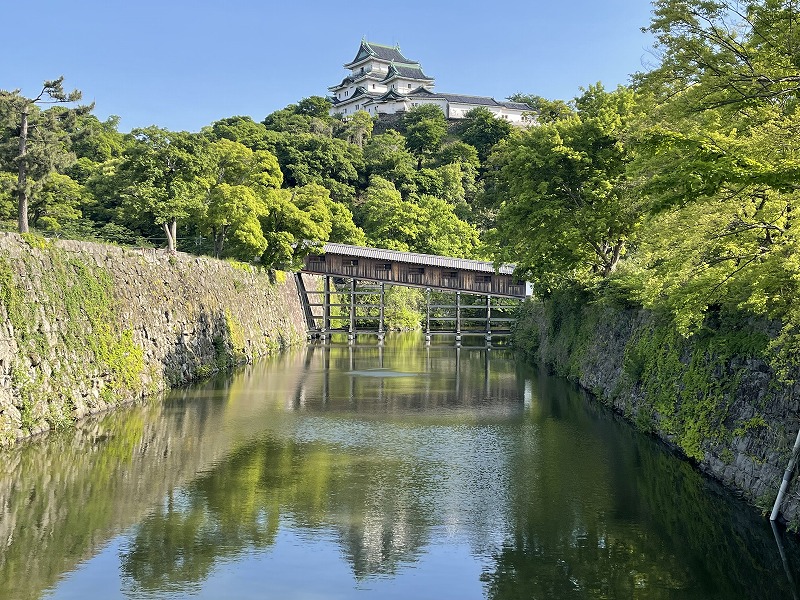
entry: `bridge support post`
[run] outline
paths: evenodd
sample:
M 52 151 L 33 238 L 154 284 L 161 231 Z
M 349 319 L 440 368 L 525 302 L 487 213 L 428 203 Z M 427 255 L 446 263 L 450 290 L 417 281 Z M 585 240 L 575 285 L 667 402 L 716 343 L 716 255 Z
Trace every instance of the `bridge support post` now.
M 352 342 L 355 338 L 355 301 L 356 279 L 352 278 L 350 281 L 350 288 L 349 321 L 348 341 Z
M 461 345 L 461 293 L 456 291 L 456 334 L 455 339 L 456 347 L 460 347 Z
M 326 275 L 324 279 L 323 320 L 321 338 L 324 339 L 326 338 L 330 329 L 330 276 Z
M 430 320 L 430 305 L 431 289 L 427 287 L 425 291 L 426 297 L 426 317 L 425 338 L 426 344 L 430 343 L 431 339 Z
M 491 347 L 492 334 L 491 329 L 491 295 L 487 294 L 486 303 L 486 333 L 485 338 L 488 347 Z
M 384 314 L 385 290 L 385 284 L 381 282 L 380 287 L 379 316 L 378 331 L 378 341 L 383 342 L 384 337 L 385 333 Z

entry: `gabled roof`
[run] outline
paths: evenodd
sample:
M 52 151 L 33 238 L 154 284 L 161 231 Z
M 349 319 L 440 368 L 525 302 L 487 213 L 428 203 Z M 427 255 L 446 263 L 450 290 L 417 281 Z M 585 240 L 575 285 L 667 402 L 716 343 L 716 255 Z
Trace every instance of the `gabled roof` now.
M 531 106 L 525 103 L 513 102 L 499 102 L 497 103 L 505 107 L 519 110 L 528 111 L 532 111 L 533 109 Z
M 443 99 L 450 103 L 486 106 L 500 106 L 513 109 L 522 110 L 532 110 L 532 108 L 526 104 L 522 103 L 506 102 L 499 102 L 490 97 L 432 92 L 426 88 L 420 87 L 408 93 L 407 97 L 438 99 Z
M 421 68 L 418 64 L 410 65 L 399 64 L 391 63 L 387 75 L 383 78 L 382 83 L 398 77 L 408 79 L 412 79 L 428 81 L 433 81 L 433 79 L 424 74 Z
M 323 253 L 344 256 L 354 256 L 366 258 L 373 258 L 390 261 L 422 265 L 437 266 L 486 273 L 512 274 L 516 265 L 512 264 L 500 264 L 496 270 L 494 264 L 490 262 L 440 256 L 410 252 L 363 247 L 329 242 L 324 244 Z
M 339 100 L 334 98 L 335 102 L 332 103 L 337 106 L 350 103 L 355 100 L 362 100 L 364 99 L 373 100 L 377 98 L 378 94 L 371 93 L 366 90 L 363 86 L 357 86 L 355 90 L 352 95 L 347 98 Z
M 375 99 L 379 101 L 398 100 L 403 100 L 407 99 L 407 95 L 400 93 L 394 90 L 389 90 L 382 95 Z
M 347 69 L 351 65 L 362 61 L 370 57 L 377 58 L 386 61 L 392 61 L 411 64 L 418 64 L 417 62 L 407 59 L 400 51 L 399 46 L 390 46 L 362 40 L 355 58 L 349 63 L 343 66 Z
M 332 91 L 351 85 L 351 84 L 365 79 L 369 79 L 378 82 L 382 81 L 380 77 L 372 72 L 368 71 L 367 72 L 348 75 L 343 79 L 341 83 L 327 88 Z

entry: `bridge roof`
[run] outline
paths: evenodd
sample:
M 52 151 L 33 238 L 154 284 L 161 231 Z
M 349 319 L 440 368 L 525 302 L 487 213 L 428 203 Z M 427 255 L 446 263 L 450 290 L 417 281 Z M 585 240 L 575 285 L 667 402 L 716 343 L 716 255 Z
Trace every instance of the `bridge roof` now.
M 516 265 L 512 264 L 500 264 L 496 270 L 492 262 L 481 261 L 401 251 L 365 247 L 329 242 L 324 245 L 323 250 L 324 254 L 370 258 L 418 265 L 435 266 L 478 272 L 508 274 L 512 274 Z

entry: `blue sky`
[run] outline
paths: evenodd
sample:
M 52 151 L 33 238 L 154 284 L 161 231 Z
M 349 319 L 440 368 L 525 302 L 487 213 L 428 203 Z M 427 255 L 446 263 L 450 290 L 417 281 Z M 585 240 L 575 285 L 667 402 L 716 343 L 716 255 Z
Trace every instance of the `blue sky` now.
M 649 0 L 488 0 L 379 2 L 235 0 L 41 0 L 37 3 L 15 2 L 3 6 L 4 37 L 0 63 L 0 89 L 21 89 L 24 95 L 37 94 L 43 80 L 65 75 L 65 87 L 82 89 L 85 100 L 96 102 L 95 114 L 103 119 L 112 114 L 121 116 L 120 130 L 155 124 L 169 129 L 196 131 L 220 118 L 247 114 L 259 121 L 271 112 L 307 96 L 327 94 L 327 87 L 339 82 L 347 74 L 341 65 L 353 58 L 362 37 L 381 43 L 399 44 L 406 57 L 419 61 L 428 75 L 435 77 L 437 91 L 492 96 L 500 100 L 516 92 L 533 93 L 550 98 L 571 99 L 581 88 L 601 80 L 608 88 L 628 81 L 629 75 L 653 64 L 652 39 L 639 30 L 649 24 L 651 8 Z

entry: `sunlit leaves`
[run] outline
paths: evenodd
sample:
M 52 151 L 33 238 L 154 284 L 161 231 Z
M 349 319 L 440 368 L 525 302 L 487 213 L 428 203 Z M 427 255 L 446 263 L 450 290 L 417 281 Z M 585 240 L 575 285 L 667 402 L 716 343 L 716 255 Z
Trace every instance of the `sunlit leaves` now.
M 630 190 L 626 170 L 631 154 L 623 140 L 625 129 L 635 110 L 633 92 L 623 88 L 607 93 L 600 85 L 590 87 L 576 102 L 577 114 L 532 128 L 498 146 L 491 158 L 493 199 L 498 210 L 497 227 L 491 238 L 497 248 L 497 258 L 518 264 L 519 272 L 537 282 L 543 291 L 576 279 L 583 281 L 592 276 L 607 276 L 615 270 L 625 250 L 628 239 L 641 220 L 642 213 Z

